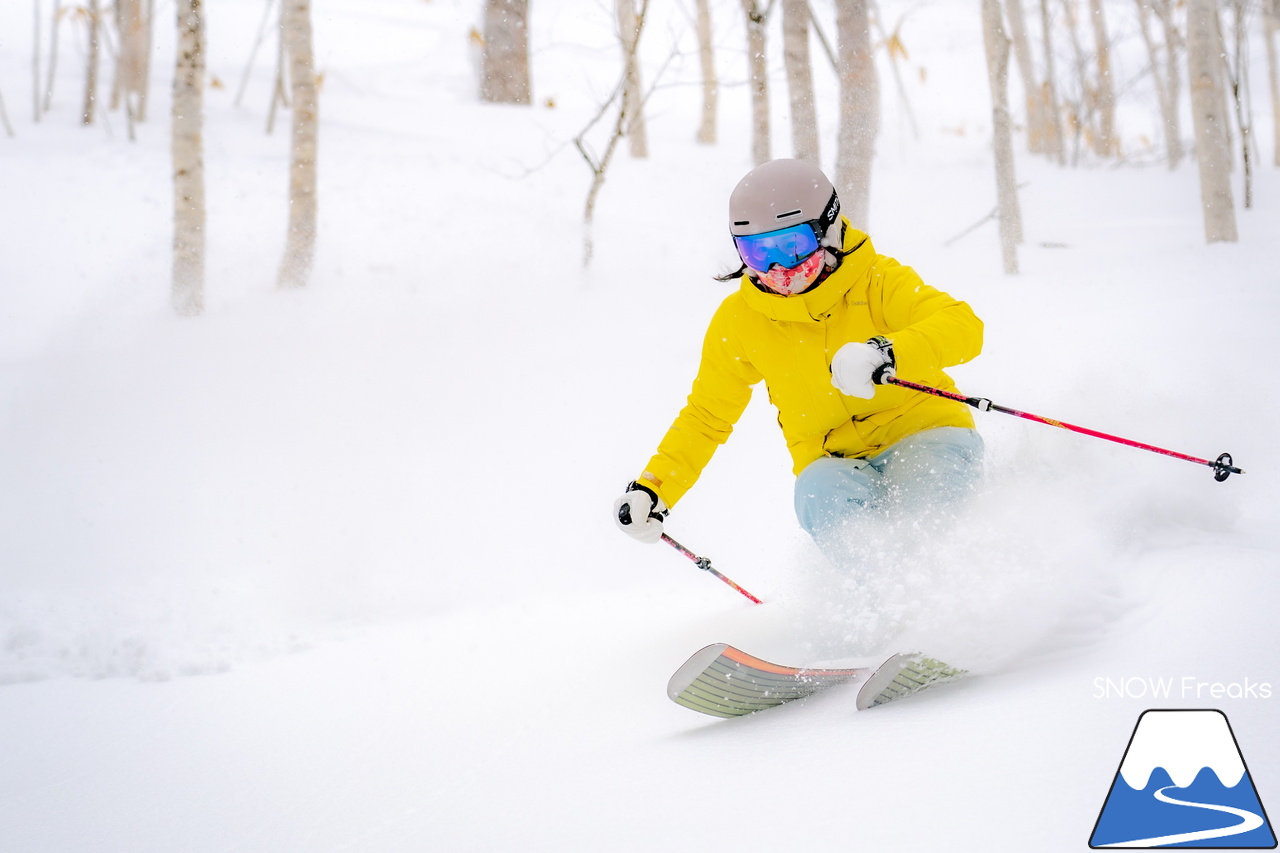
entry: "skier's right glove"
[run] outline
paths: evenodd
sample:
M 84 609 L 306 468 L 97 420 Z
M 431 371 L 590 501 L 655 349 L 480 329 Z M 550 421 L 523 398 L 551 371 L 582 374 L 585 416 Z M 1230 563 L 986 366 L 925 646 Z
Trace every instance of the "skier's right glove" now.
M 831 364 L 832 384 L 844 394 L 870 400 L 875 394 L 875 385 L 886 384 L 895 374 L 896 363 L 892 342 L 881 336 L 876 336 L 864 343 L 847 343 L 836 352 Z
M 663 521 L 668 514 L 668 510 L 660 497 L 652 490 L 633 481 L 627 487 L 627 491 L 614 501 L 614 519 L 619 529 L 641 542 L 652 544 L 660 540 L 663 532 Z

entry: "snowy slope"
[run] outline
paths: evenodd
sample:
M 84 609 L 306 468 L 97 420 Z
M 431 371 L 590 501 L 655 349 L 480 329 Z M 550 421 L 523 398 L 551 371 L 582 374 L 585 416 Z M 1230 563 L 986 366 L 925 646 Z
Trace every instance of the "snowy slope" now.
M 1208 470 L 995 414 L 977 415 L 989 449 L 987 486 L 949 531 L 872 531 L 886 574 L 878 607 L 848 592 L 793 523 L 790 462 L 762 392 L 667 529 L 767 603 L 755 607 L 666 548 L 636 546 L 613 530 L 608 505 L 645 461 L 687 394 L 707 318 L 730 288 L 710 280 L 734 261 L 722 222 L 726 194 L 750 164 L 738 4 L 716 3 L 723 110 L 718 147 L 696 147 L 697 65 L 682 6 L 656 11 L 645 66 L 654 75 L 679 32 L 683 47 L 651 101 L 649 162 L 618 155 L 598 204 L 594 264 L 581 268 L 581 215 L 590 173 L 570 142 L 608 95 L 618 59 L 606 4 L 533 4 L 534 108 L 479 107 L 466 31 L 479 21 L 479 0 L 329 0 L 316 6 L 316 45 L 323 72 L 320 244 L 313 283 L 302 293 L 273 288 L 284 235 L 287 138 L 263 135 L 273 60 L 260 54 L 242 107 L 232 104 L 263 4 L 226 0 L 212 5 L 206 129 L 210 256 L 206 315 L 183 321 L 169 314 L 168 31 L 157 37 L 152 119 L 129 144 L 117 113 L 94 128 L 77 127 L 79 56 L 65 41 L 54 112 L 35 126 L 19 107 L 29 83 L 30 8 L 0 7 L 0 86 L 19 135 L 0 147 L 0 686 L 0 848 L 25 851 L 530 850 L 693 850 L 719 846 L 989 850 L 1083 850 L 1138 715 L 1149 707 L 1218 707 L 1228 715 L 1264 805 L 1280 790 L 1279 653 L 1271 636 L 1278 581 L 1275 321 L 1280 318 L 1280 171 L 1262 168 L 1238 244 L 1204 246 L 1194 166 L 1061 169 L 1021 156 L 1026 238 L 1019 277 L 1002 276 L 993 225 L 944 246 L 993 207 L 987 102 L 976 11 L 960 4 L 880 2 L 912 54 L 905 80 L 921 135 L 915 139 L 882 66 L 885 111 L 870 230 L 877 247 L 974 306 L 988 328 L 984 356 L 953 372 L 964 390 L 1019 408 L 1210 458 L 1227 449 L 1248 473 L 1218 485 Z M 735 722 L 701 718 L 664 697 L 666 678 L 695 649 L 720 640 L 785 664 L 845 660 L 883 648 L 919 644 L 981 676 L 892 707 L 856 714 L 848 688 Z M 1126 95 L 1125 136 L 1136 149 L 1156 109 L 1141 79 Z M 1140 43 L 1117 8 L 1118 74 L 1138 78 Z M 781 72 L 775 85 L 775 154 L 788 154 Z M 1234 695 L 1244 682 L 1271 684 L 1270 697 Z M 1155 678 L 1177 686 L 1167 696 L 1140 693 Z M 817 78 L 832 105 L 829 68 Z

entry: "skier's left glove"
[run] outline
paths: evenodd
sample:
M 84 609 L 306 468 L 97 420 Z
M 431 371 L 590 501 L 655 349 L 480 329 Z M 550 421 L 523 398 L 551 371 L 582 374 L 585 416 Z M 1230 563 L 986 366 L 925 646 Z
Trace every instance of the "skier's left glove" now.
M 875 385 L 884 384 L 895 375 L 895 361 L 892 342 L 880 335 L 864 343 L 847 343 L 836 352 L 831 364 L 832 384 L 844 394 L 865 399 L 871 399 L 875 393 Z
M 639 541 L 649 544 L 655 543 L 660 540 L 663 532 L 663 521 L 669 512 L 660 497 L 648 487 L 633 482 L 628 484 L 626 492 L 614 501 L 614 519 L 620 530 Z

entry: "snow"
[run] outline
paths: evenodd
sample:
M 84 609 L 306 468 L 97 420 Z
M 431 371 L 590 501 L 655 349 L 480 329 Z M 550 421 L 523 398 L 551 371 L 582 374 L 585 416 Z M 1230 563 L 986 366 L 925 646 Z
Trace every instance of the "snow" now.
M 29 112 L 31 4 L 2 4 L 0 82 L 17 135 L 0 149 L 0 839 L 17 851 L 535 850 L 695 850 L 729 843 L 819 849 L 1069 850 L 1084 847 L 1139 714 L 1151 706 L 1223 709 L 1265 804 L 1280 775 L 1274 687 L 1263 696 L 1230 687 L 1280 681 L 1272 613 L 1278 597 L 1277 470 L 1280 169 L 1260 167 L 1238 244 L 1205 246 L 1194 162 L 1168 173 L 1142 145 L 1157 112 L 1124 3 L 1115 10 L 1124 133 L 1135 163 L 1061 169 L 1017 151 L 1026 238 L 1018 277 L 1004 277 L 993 223 L 947 245 L 994 206 L 986 82 L 976 8 L 881 0 L 911 54 L 903 77 L 921 133 L 915 138 L 882 64 L 884 110 L 869 229 L 877 247 L 971 304 L 987 324 L 984 355 L 951 371 L 963 389 L 998 403 L 1208 458 L 1228 449 L 1247 474 L 1215 484 L 1208 469 L 993 413 L 977 414 L 988 449 L 988 480 L 971 505 L 940 530 L 897 524 L 867 531 L 884 578 L 875 610 L 826 567 L 792 518 L 790 462 L 763 392 L 668 524 L 668 532 L 767 603 L 756 607 L 667 547 L 635 545 L 614 530 L 608 511 L 620 487 L 639 471 L 686 396 L 707 319 L 729 289 L 710 278 L 734 265 L 722 218 L 728 191 L 751 164 L 738 6 L 714 3 L 723 82 L 719 146 L 694 145 L 699 89 L 688 9 L 657 4 L 645 44 L 647 81 L 681 44 L 649 106 L 650 161 L 617 154 L 597 206 L 594 262 L 583 270 L 581 218 L 590 172 L 571 142 L 607 97 L 619 69 L 608 4 L 532 4 L 534 107 L 479 106 L 467 30 L 481 21 L 479 0 L 326 0 L 314 13 L 321 70 L 320 235 L 313 281 L 300 292 L 274 288 L 286 222 L 287 134 L 264 134 L 274 57 L 261 50 L 241 106 L 232 102 L 263 11 L 256 0 L 209 3 L 209 72 L 224 85 L 206 91 L 209 265 L 204 316 L 180 320 L 167 305 L 171 232 L 167 109 L 172 27 L 158 30 L 150 118 L 130 144 L 118 112 L 88 129 L 77 125 L 81 61 L 66 22 L 53 112 L 35 126 Z M 666 678 L 696 649 L 721 640 L 783 664 L 838 662 L 870 648 L 918 644 L 979 676 L 889 707 L 857 714 L 847 686 L 740 721 L 703 719 L 665 698 Z M 775 155 L 789 154 L 781 64 L 774 65 Z M 834 108 L 822 109 L 824 166 L 833 168 Z M 835 84 L 814 53 L 825 105 Z M 1175 685 L 1167 696 L 1136 688 L 1157 678 Z
M 1121 765 L 1120 772 L 1127 784 L 1135 790 L 1144 790 L 1155 767 L 1164 767 L 1177 787 L 1188 788 L 1203 768 L 1211 768 L 1224 786 L 1235 787 L 1244 775 L 1245 768 L 1225 717 L 1213 711 L 1150 712 L 1142 717 Z

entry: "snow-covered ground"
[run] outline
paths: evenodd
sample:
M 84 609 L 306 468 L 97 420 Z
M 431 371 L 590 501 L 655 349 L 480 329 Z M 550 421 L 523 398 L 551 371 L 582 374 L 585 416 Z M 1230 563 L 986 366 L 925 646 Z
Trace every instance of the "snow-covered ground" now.
M 1195 165 L 1058 168 L 1018 152 L 1026 235 L 1018 277 L 1003 276 L 993 223 L 945 246 L 994 206 L 988 99 L 975 4 L 880 2 L 911 54 L 903 72 L 918 139 L 882 63 L 884 110 L 869 229 L 878 248 L 972 305 L 987 324 L 985 355 L 953 372 L 963 389 L 998 403 L 1207 457 L 1229 450 L 1248 473 L 1219 485 L 1207 469 L 992 413 L 977 415 L 989 452 L 987 485 L 945 535 L 896 527 L 871 533 L 889 583 L 877 613 L 843 587 L 793 522 L 790 462 L 762 392 L 667 529 L 767 603 L 755 607 L 666 547 L 638 547 L 612 528 L 610 502 L 647 459 L 686 395 L 707 319 L 730 288 L 709 278 L 734 264 L 722 217 L 728 192 L 750 163 L 739 7 L 715 3 L 723 100 L 719 146 L 694 145 L 699 90 L 688 4 L 656 4 L 645 47 L 649 82 L 680 43 L 649 104 L 650 160 L 617 155 L 599 202 L 594 263 L 583 270 L 581 218 L 590 173 L 571 141 L 608 96 L 619 66 L 608 3 L 533 3 L 533 108 L 478 106 L 468 29 L 479 22 L 479 0 L 326 0 L 315 5 L 316 48 L 323 73 L 319 246 L 314 278 L 302 292 L 274 289 L 285 226 L 287 134 L 264 134 L 274 55 L 261 50 L 242 105 L 232 104 L 264 5 L 257 0 L 208 3 L 211 88 L 206 95 L 209 266 L 204 317 L 179 320 L 168 309 L 171 198 L 167 131 L 172 5 L 161 0 L 150 119 L 130 144 L 120 114 L 78 127 L 80 57 L 66 25 L 53 111 L 35 126 L 29 117 L 31 4 L 0 3 L 0 86 L 18 137 L 0 141 L 0 850 L 26 851 L 388 851 L 806 849 L 1083 850 L 1139 713 L 1150 707 L 1216 707 L 1227 713 L 1264 805 L 1280 797 L 1277 485 L 1280 170 L 1262 165 L 1238 244 L 1205 246 Z M 782 663 L 812 663 L 915 644 L 972 668 L 980 677 L 890 707 L 857 714 L 848 688 L 735 722 L 701 718 L 665 698 L 666 678 L 692 651 L 719 640 Z M 1156 110 L 1145 80 L 1123 93 L 1125 142 L 1138 162 Z M 1123 79 L 1142 72 L 1129 4 L 1111 3 Z M 827 168 L 834 167 L 834 81 L 816 51 Z M 775 64 L 775 155 L 789 154 L 783 75 Z

